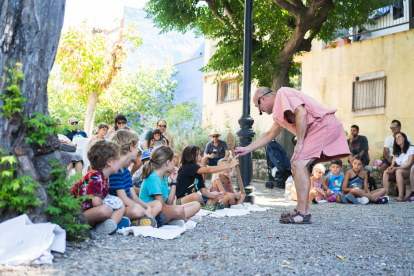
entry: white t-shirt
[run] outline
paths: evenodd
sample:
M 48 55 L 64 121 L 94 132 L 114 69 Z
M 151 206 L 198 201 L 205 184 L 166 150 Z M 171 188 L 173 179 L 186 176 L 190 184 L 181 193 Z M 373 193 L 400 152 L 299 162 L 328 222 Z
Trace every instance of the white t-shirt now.
M 394 137 L 393 135 L 389 135 L 391 136 L 387 137 L 384 143 L 384 149 L 385 147 L 389 148 L 389 152 L 388 154 L 391 159 L 393 156 L 393 149 L 394 141 Z M 407 134 L 407 139 L 410 144 L 411 144 L 411 140 L 409 136 Z
M 399 166 L 403 166 L 407 164 L 409 159 L 410 154 L 411 155 L 414 155 L 414 147 L 412 146 L 410 146 L 407 151 L 407 153 L 403 153 L 398 156 L 399 157 L 395 156 L 395 160 L 396 162 Z

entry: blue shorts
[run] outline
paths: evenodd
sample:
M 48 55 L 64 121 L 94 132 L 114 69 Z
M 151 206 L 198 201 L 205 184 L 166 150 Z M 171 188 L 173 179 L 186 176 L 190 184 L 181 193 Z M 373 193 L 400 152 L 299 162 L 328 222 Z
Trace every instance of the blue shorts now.
M 208 199 L 209 198 L 205 198 L 203 195 L 202 197 L 204 204 Z
M 217 166 L 218 162 L 221 158 L 209 158 L 208 164 L 206 165 L 211 166 Z

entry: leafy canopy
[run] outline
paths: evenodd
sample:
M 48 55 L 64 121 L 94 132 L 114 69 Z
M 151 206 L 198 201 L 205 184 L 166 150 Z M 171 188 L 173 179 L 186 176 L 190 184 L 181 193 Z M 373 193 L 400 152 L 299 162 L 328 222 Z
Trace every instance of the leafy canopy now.
M 393 1 L 385 0 L 308 0 L 304 1 L 300 0 L 254 0 L 253 5 L 252 78 L 258 80 L 259 86 L 272 86 L 275 77 L 279 71 L 279 62 L 281 54 L 291 39 L 295 44 L 293 35 L 297 26 L 301 24 L 310 24 L 312 20 L 317 20 L 319 16 L 321 23 L 309 30 L 309 37 L 322 40 L 326 42 L 333 40 L 337 30 L 350 28 L 368 22 L 368 17 L 374 10 L 387 5 Z M 215 53 L 203 69 L 204 72 L 219 71 L 215 80 L 220 79 L 230 73 L 242 75 L 243 55 L 244 20 L 244 0 L 207 0 L 203 1 L 197 0 L 180 1 L 160 0 L 149 0 L 145 8 L 149 18 L 164 32 L 175 30 L 182 32 L 193 30 L 198 34 L 207 36 L 206 38 L 218 41 Z M 310 11 L 309 7 L 313 7 L 315 4 L 320 6 L 313 17 L 303 21 L 303 14 Z M 310 51 L 310 41 L 307 41 L 306 49 L 300 49 L 299 45 L 294 49 L 294 53 L 304 50 Z M 291 73 L 295 73 L 295 65 L 292 61 L 289 65 Z M 324 17 L 324 9 L 328 11 Z M 306 34 L 298 34 L 305 38 Z

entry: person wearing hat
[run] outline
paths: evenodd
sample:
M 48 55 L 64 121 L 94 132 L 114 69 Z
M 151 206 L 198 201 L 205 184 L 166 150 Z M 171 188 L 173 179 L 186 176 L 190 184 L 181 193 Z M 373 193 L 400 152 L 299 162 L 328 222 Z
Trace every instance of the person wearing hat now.
M 149 161 L 151 153 L 153 149 L 152 148 L 143 151 L 140 161 L 141 159 L 142 164 L 141 168 L 135 173 L 134 174 L 132 178 L 132 182 L 134 186 L 134 188 L 137 194 L 139 194 L 140 189 L 143 182 L 140 178 L 141 173 L 141 169 L 146 162 Z
M 222 135 L 216 131 L 214 131 L 208 136 L 212 138 L 212 141 L 207 144 L 205 148 L 205 153 L 203 159 L 202 157 L 202 162 L 201 167 L 212 166 L 217 166 L 218 161 L 223 158 L 228 158 L 229 156 L 229 151 L 227 143 L 225 141 L 218 139 Z

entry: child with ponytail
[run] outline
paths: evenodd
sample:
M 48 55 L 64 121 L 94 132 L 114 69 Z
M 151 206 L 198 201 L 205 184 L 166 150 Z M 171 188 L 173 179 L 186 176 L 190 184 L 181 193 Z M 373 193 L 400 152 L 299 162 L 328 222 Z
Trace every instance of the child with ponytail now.
M 200 216 L 193 217 L 200 209 L 200 203 L 195 201 L 180 205 L 174 205 L 175 195 L 176 191 L 178 170 L 175 166 L 175 156 L 173 150 L 167 146 L 157 146 L 151 153 L 150 159 L 143 167 L 140 177 L 143 181 L 139 196 L 141 200 L 147 203 L 156 200 L 162 204 L 162 208 L 161 213 L 165 216 L 166 224 L 172 220 L 183 220 L 186 222 L 191 219 L 198 223 Z M 169 188 L 166 174 L 170 174 L 171 181 L 170 188 Z

